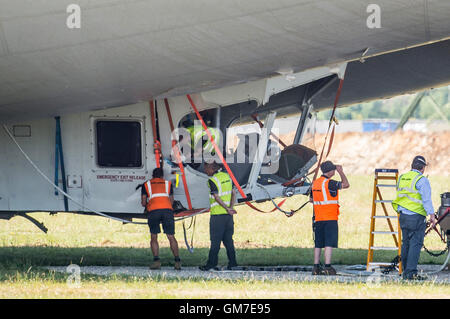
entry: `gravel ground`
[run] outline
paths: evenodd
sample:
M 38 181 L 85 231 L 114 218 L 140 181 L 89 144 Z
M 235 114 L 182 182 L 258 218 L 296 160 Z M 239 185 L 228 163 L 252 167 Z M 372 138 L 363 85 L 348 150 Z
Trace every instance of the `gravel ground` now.
M 117 266 L 84 266 L 79 268 L 82 274 L 91 274 L 104 276 L 119 275 L 125 275 L 143 277 L 157 277 L 187 279 L 197 278 L 210 279 L 253 280 L 274 280 L 278 281 L 282 280 L 297 281 L 344 282 L 362 282 L 369 283 L 392 282 L 398 282 L 402 281 L 396 272 L 392 272 L 388 275 L 381 275 L 379 272 L 369 273 L 357 270 L 350 273 L 347 266 L 334 266 L 338 272 L 338 276 L 312 276 L 310 271 L 261 271 L 247 270 L 243 271 L 237 270 L 205 271 L 201 271 L 196 267 L 185 267 L 178 271 L 175 270 L 171 267 L 163 267 L 159 270 L 151 270 L 147 267 Z M 450 284 L 450 271 L 446 270 L 436 274 L 428 275 L 428 282 Z M 436 271 L 441 267 L 437 265 L 423 265 L 419 267 L 419 271 L 424 273 Z M 68 272 L 66 267 L 44 267 L 58 272 Z M 296 266 L 299 267 L 309 267 L 307 266 Z

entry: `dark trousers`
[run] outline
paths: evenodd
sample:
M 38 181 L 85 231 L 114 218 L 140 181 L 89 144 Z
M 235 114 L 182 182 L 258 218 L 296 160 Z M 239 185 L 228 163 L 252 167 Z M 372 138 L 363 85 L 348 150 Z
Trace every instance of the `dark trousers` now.
M 400 225 L 402 232 L 402 249 L 401 256 L 403 268 L 403 278 L 410 278 L 417 273 L 417 266 L 419 261 L 421 249 L 423 245 L 426 227 L 426 218 L 420 214 L 408 215 L 401 213 L 399 219 Z
M 210 238 L 211 244 L 208 259 L 206 266 L 211 268 L 212 267 L 216 267 L 218 263 L 218 255 L 220 247 L 222 241 L 226 249 L 228 260 L 228 266 L 231 267 L 237 266 L 235 249 L 233 239 L 232 237 L 234 233 L 234 225 L 233 216 L 228 214 L 224 215 L 211 215 L 210 220 Z

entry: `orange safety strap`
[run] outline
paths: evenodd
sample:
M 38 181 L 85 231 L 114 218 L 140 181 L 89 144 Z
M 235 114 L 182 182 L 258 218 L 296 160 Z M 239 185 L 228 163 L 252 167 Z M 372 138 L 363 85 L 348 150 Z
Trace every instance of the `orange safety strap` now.
M 187 184 L 184 168 L 181 158 L 180 151 L 178 147 L 177 140 L 178 140 L 176 136 L 175 135 L 173 122 L 170 110 L 169 104 L 167 98 L 164 99 L 164 100 L 167 113 L 171 130 L 172 142 L 172 147 L 174 151 L 178 165 L 182 175 L 182 179 L 186 197 L 187 202 L 189 209 L 189 210 L 193 210 L 189 191 Z
M 199 120 L 200 120 L 203 127 L 206 132 L 209 139 L 213 145 L 216 153 L 227 171 L 234 184 L 238 190 L 242 198 L 246 199 L 247 197 L 235 177 L 224 158 L 222 153 L 220 149 L 214 140 L 203 119 L 191 97 L 188 93 L 186 96 L 190 103 Z M 272 211 L 267 212 L 259 209 L 249 202 L 245 201 L 246 204 L 253 209 L 263 213 L 269 213 L 274 211 L 278 208 L 275 207 Z M 285 199 L 278 205 L 280 206 L 287 200 Z
M 261 213 L 271 213 L 278 209 L 275 206 L 272 210 L 268 211 L 264 211 L 258 208 L 251 203 L 249 202 L 245 202 L 249 207 Z M 284 204 L 287 199 L 286 198 L 282 200 L 278 205 L 280 207 Z
M 283 147 L 284 148 L 288 147 L 287 146 L 280 138 L 273 133 L 271 131 L 270 135 L 275 138 L 275 140 L 279 142 Z M 263 128 L 264 125 L 263 124 L 258 118 L 258 115 L 256 114 L 252 114 L 251 117 L 259 124 L 260 128 Z
M 209 209 L 204 209 L 200 208 L 202 209 L 198 209 L 186 210 L 178 213 L 174 213 L 174 217 L 178 218 L 181 217 L 188 217 L 192 216 L 192 217 L 199 214 L 205 213 L 209 211 Z
M 162 166 L 161 145 L 160 141 L 158 141 L 157 136 L 156 122 L 155 113 L 155 109 L 154 100 L 149 100 L 151 116 L 153 133 L 154 145 L 153 143 L 155 157 L 156 163 L 156 167 L 159 168 Z
M 335 98 L 334 105 L 330 119 L 322 150 L 318 161 L 317 166 L 314 170 L 307 174 L 308 175 L 314 173 L 313 181 L 316 179 L 323 159 L 324 159 L 328 156 L 331 150 L 333 144 L 335 132 L 335 121 L 334 117 L 335 111 L 337 107 L 343 84 L 344 79 L 340 79 L 339 86 Z M 328 149 L 325 158 L 323 158 L 324 153 L 331 127 L 332 127 L 330 141 L 328 144 Z M 296 183 L 302 179 L 298 178 L 287 182 L 282 185 L 284 186 L 288 186 Z
M 329 124 L 323 147 L 321 153 L 317 166 L 315 170 L 313 179 L 314 181 L 317 177 L 322 161 L 322 159 L 326 143 L 330 129 L 331 126 L 333 126 L 332 132 L 329 144 L 327 153 L 324 159 L 328 156 L 331 150 L 333 141 L 334 139 L 335 125 L 332 125 L 335 120 L 334 117 L 343 85 L 344 79 L 340 79 L 340 81 L 338 89 L 335 98 L 334 105 L 331 116 L 330 117 Z

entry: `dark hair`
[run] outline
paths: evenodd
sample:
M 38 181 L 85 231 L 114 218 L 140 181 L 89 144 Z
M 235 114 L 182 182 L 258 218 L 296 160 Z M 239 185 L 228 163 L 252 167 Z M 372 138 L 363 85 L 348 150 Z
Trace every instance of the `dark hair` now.
M 162 168 L 155 168 L 152 173 L 153 178 L 160 178 L 164 176 L 164 173 Z
M 420 171 L 421 170 L 426 166 L 418 162 L 413 162 L 411 166 L 412 169 L 415 169 Z
M 415 156 L 412 162 L 411 167 L 412 169 L 421 170 L 427 165 L 424 157 L 420 155 L 416 155 L 418 156 Z
M 206 169 L 208 168 L 215 171 L 219 170 L 221 168 L 220 164 L 219 164 L 214 161 L 212 162 L 208 162 L 210 163 L 206 162 L 204 165 L 205 170 Z

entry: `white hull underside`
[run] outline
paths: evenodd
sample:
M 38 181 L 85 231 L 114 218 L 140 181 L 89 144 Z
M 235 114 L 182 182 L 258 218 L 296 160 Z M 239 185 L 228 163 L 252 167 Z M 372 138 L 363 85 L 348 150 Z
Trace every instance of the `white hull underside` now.
M 138 0 L 77 1 L 81 8 L 81 29 L 66 28 L 66 7 L 74 1 L 49 0 L 17 1 L 1 0 L 0 5 L 0 122 L 20 120 L 26 117 L 44 117 L 124 105 L 145 101 L 156 97 L 181 95 L 272 76 L 278 71 L 289 70 L 295 72 L 319 66 L 357 59 L 369 47 L 368 56 L 441 40 L 450 37 L 450 3 L 446 0 L 385 0 L 375 2 L 381 7 L 381 29 L 371 29 L 366 26 L 368 0 L 302 0 L 203 1 L 165 0 L 142 1 Z M 365 100 L 374 96 L 361 95 L 348 101 Z M 405 88 L 399 86 L 393 93 L 401 93 Z M 393 95 L 380 92 L 376 96 Z M 430 83 L 419 87 L 437 85 Z M 418 89 L 413 86 L 405 90 Z

